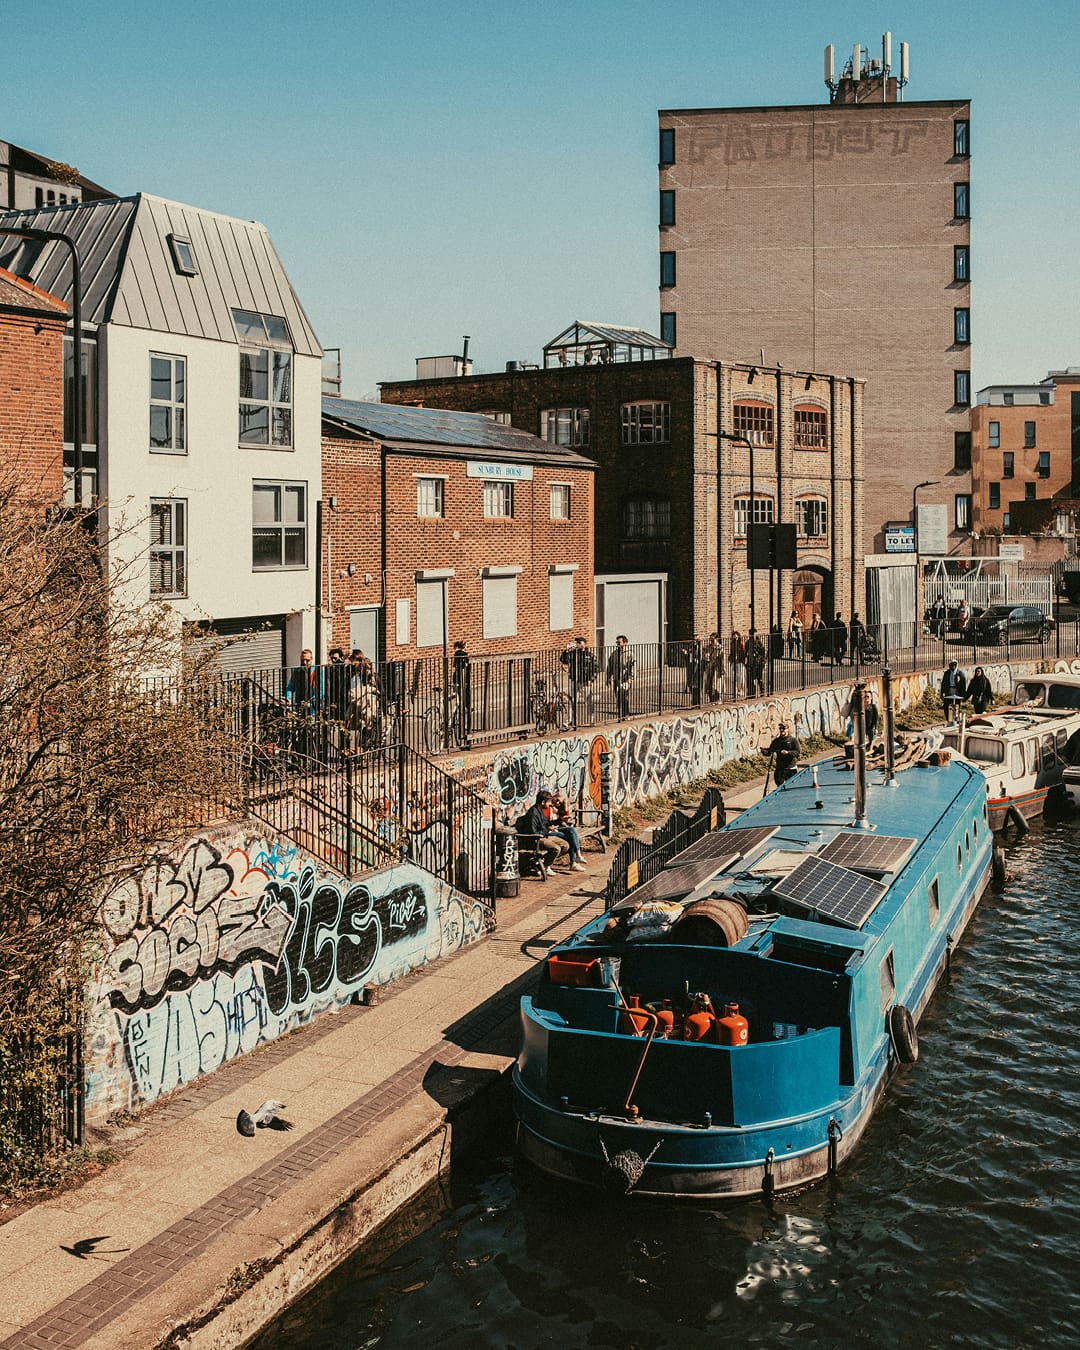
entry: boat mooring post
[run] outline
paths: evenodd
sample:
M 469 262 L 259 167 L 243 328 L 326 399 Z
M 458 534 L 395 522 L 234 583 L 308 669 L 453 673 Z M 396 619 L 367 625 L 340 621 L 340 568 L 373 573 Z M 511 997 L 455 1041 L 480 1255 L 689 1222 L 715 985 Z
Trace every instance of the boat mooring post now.
M 895 768 L 895 715 L 892 696 L 891 673 L 888 667 L 882 669 L 882 690 L 884 709 L 885 759 L 885 785 L 893 787 L 897 786 Z
M 865 682 L 857 681 L 852 692 L 850 705 L 853 736 L 855 787 L 854 795 L 855 813 L 855 828 L 870 828 L 866 820 L 866 768 L 864 702 Z

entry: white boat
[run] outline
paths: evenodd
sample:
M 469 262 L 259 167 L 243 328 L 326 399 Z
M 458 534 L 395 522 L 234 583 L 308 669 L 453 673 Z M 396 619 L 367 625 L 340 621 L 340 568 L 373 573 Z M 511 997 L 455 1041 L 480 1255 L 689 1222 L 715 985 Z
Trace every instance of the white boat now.
M 1033 697 L 1021 706 L 1014 705 L 963 719 L 956 725 L 945 729 L 942 744 L 976 765 L 986 778 L 990 827 L 997 832 L 1010 823 L 1024 828 L 1028 821 L 1043 814 L 1048 799 L 1063 798 L 1072 758 L 1080 758 L 1080 707 L 1052 707 L 1038 701 L 1032 687 Z M 1080 767 L 1075 768 L 1076 782 L 1080 787 Z M 1025 692 L 1036 680 L 1022 682 Z M 1045 699 L 1049 691 L 1044 689 L 1041 696 Z

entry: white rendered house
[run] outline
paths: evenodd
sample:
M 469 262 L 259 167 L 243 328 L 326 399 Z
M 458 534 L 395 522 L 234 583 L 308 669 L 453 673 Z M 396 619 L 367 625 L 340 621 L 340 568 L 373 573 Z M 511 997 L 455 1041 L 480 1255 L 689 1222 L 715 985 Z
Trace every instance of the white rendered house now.
M 226 651 L 224 664 L 248 668 L 296 661 L 302 647 L 313 645 L 316 574 L 315 521 L 321 490 L 321 349 L 264 226 L 139 194 L 47 210 L 12 212 L 0 217 L 0 227 L 36 227 L 62 233 L 75 243 L 81 265 L 85 429 L 80 452 L 82 499 L 100 501 L 103 529 L 112 539 L 110 563 L 141 596 L 167 603 L 182 621 L 212 625 L 219 635 L 256 634 Z M 0 233 L 0 264 L 72 303 L 70 254 L 63 243 L 24 240 Z M 70 413 L 65 432 L 69 490 L 74 488 Z M 74 366 L 69 344 L 65 379 L 70 392 Z

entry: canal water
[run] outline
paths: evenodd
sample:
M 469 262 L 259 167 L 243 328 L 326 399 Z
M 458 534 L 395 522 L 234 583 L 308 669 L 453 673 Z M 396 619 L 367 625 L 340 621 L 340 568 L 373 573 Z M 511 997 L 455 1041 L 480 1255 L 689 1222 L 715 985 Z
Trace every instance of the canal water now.
M 440 1350 L 542 1347 L 694 1350 L 698 1347 L 967 1347 L 1046 1350 L 1080 1345 L 1080 975 L 1080 819 L 1038 827 L 1008 850 L 1009 880 L 1003 891 L 988 891 L 920 1027 L 920 1060 L 896 1076 L 858 1150 L 837 1178 L 799 1193 L 723 1209 L 611 1203 L 558 1186 L 515 1164 L 508 1131 L 471 1173 L 461 1171 L 402 1217 L 395 1236 L 344 1265 L 258 1339 L 258 1350 L 364 1350 L 430 1345 Z

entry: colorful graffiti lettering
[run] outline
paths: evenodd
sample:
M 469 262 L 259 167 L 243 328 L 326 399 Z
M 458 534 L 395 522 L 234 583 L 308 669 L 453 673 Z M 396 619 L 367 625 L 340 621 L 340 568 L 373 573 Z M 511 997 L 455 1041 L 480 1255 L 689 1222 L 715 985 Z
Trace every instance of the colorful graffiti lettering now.
M 87 1043 L 87 1114 L 91 1120 L 153 1099 L 350 1000 L 366 982 L 383 983 L 479 938 L 491 921 L 486 908 L 407 860 L 354 884 L 326 873 L 301 851 L 260 838 L 223 846 L 198 837 L 173 858 L 157 856 L 109 896 L 103 912 L 103 941 Z M 449 850 L 449 830 L 438 823 L 412 835 L 429 840 L 430 853 Z

